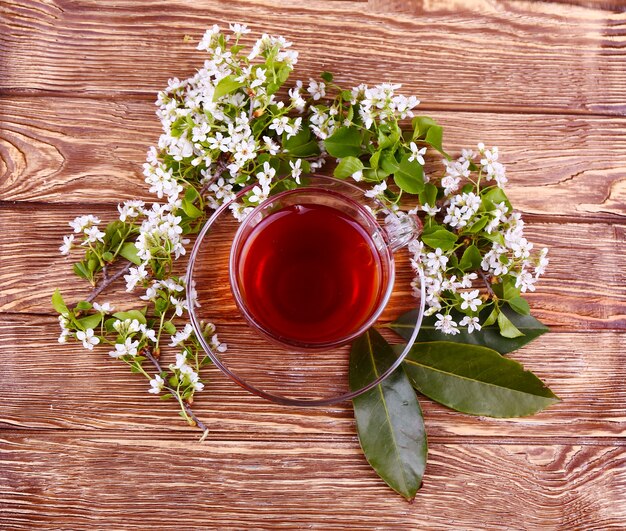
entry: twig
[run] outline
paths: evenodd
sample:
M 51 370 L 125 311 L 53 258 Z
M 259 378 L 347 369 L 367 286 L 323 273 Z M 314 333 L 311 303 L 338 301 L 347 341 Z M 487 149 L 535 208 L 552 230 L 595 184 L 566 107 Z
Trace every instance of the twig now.
M 87 302 L 91 302 L 103 291 L 111 284 L 116 280 L 128 272 L 130 268 L 133 264 L 129 261 L 122 269 L 118 271 L 114 274 L 110 276 L 104 276 L 102 281 L 99 286 L 95 287 L 91 293 L 86 299 Z
M 193 421 L 198 428 L 204 432 L 202 437 L 200 440 L 202 443 L 208 434 L 209 430 L 205 423 L 198 418 L 195 414 L 187 402 L 181 401 L 182 406 L 184 407 L 185 411 Z M 159 373 L 163 372 L 162 368 L 158 360 L 152 354 L 149 349 L 144 349 L 143 354 L 151 361 L 155 368 Z M 167 390 L 174 395 L 178 394 L 175 390 L 168 386 L 164 386 L 166 390 Z
M 221 175 L 226 168 L 227 168 L 227 164 L 222 160 L 217 160 L 217 168 L 215 172 L 207 182 L 203 186 L 198 193 L 202 197 L 208 192 L 210 185 L 214 183 Z
M 497 297 L 495 293 L 492 288 L 490 283 L 484 272 L 480 269 L 478 271 L 490 295 L 495 299 L 497 299 Z

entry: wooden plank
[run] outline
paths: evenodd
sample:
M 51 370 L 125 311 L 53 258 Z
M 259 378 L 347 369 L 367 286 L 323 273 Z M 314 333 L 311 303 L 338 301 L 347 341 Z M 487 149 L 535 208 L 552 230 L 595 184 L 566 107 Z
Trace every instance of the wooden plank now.
M 539 246 L 548 245 L 551 249 L 551 263 L 536 292 L 529 294 L 530 303 L 537 316 L 551 326 L 559 326 L 576 330 L 583 329 L 622 328 L 626 322 L 626 273 L 623 267 L 626 252 L 624 225 L 612 225 L 576 223 L 559 224 L 535 222 L 527 225 L 527 237 Z M 109 220 L 118 212 L 111 208 L 74 205 L 14 205 L 5 204 L 0 206 L 0 222 L 4 235 L 0 242 L 0 280 L 3 286 L 0 296 L 0 311 L 50 313 L 50 295 L 57 287 L 61 287 L 68 300 L 75 301 L 86 296 L 90 285 L 73 276 L 71 269 L 71 259 L 60 255 L 58 249 L 63 235 L 72 232 L 66 223 L 78 214 L 93 213 Z M 387 315 L 391 318 L 414 305 L 414 299 L 409 296 L 411 273 L 404 255 L 400 255 L 397 271 L 395 298 Z M 226 302 L 217 322 L 237 320 L 239 315 L 234 305 L 230 304 L 231 297 L 227 279 L 215 289 L 215 300 L 221 297 Z M 114 294 L 105 296 L 120 306 L 127 306 L 134 299 L 124 292 L 123 284 L 119 281 Z M 185 264 L 181 260 L 180 271 L 184 274 Z
M 206 27 L 216 22 L 225 27 L 230 20 L 248 23 L 257 31 L 284 35 L 302 52 L 296 75 L 305 79 L 326 69 L 336 71 L 340 83 L 351 84 L 398 81 L 428 104 L 467 109 L 492 106 L 502 110 L 568 109 L 583 112 L 622 114 L 626 111 L 626 75 L 624 47 L 624 15 L 595 9 L 538 2 L 464 3 L 421 2 L 416 10 L 397 14 L 397 2 L 377 1 L 367 5 L 361 3 L 313 1 L 304 4 L 295 1 L 243 0 L 227 3 L 180 0 L 166 4 L 151 2 L 141 4 L 128 0 L 110 5 L 88 2 L 13 0 L 4 2 L 0 46 L 4 59 L 0 66 L 0 89 L 7 93 L 62 91 L 67 94 L 111 94 L 130 93 L 151 95 L 165 85 L 168 77 L 187 77 L 202 63 L 204 56 L 182 38 L 187 34 L 198 40 Z
M 0 374 L 0 426 L 8 428 L 139 430 L 182 430 L 192 432 L 177 416 L 177 406 L 173 401 L 163 402 L 146 392 L 149 387 L 145 378 L 133 374 L 120 362 L 109 358 L 106 346 L 89 352 L 74 342 L 63 345 L 57 344 L 58 326 L 54 318 L 31 316 L 5 316 L 0 319 Z M 563 401 L 536 416 L 517 419 L 492 419 L 461 415 L 421 397 L 428 433 L 432 436 L 457 436 L 476 437 L 499 436 L 542 438 L 575 437 L 626 437 L 626 389 L 622 384 L 626 374 L 626 335 L 612 332 L 576 333 L 559 332 L 546 335 L 511 356 L 541 377 Z M 241 389 L 211 366 L 207 373 L 209 382 L 205 391 L 197 395 L 193 408 L 216 437 L 272 440 L 297 437 L 317 439 L 355 438 L 351 406 L 347 402 L 333 407 L 308 409 L 276 406 Z M 240 326 L 240 344 L 253 352 L 255 339 L 246 328 Z M 174 352 L 168 348 L 163 355 L 164 364 L 173 361 Z M 260 374 L 257 381 L 265 382 Z
M 3 120 L 0 143 L 0 201 L 115 202 L 133 198 L 154 199 L 143 181 L 141 167 L 148 146 L 155 143 L 161 133 L 152 102 L 123 98 L 113 100 L 103 99 L 43 97 L 31 98 L 0 98 Z M 455 113 L 439 111 L 431 114 L 445 126 L 448 150 L 453 154 L 480 141 L 500 147 L 502 160 L 507 164 L 510 181 L 508 191 L 515 205 L 524 212 L 546 215 L 603 216 L 613 220 L 626 215 L 626 118 L 586 116 L 555 116 L 524 114 L 507 115 L 469 112 Z M 430 173 L 440 175 L 442 165 L 433 157 Z
M 35 434 L 5 434 L 0 443 L 0 515 L 4 530 L 45 526 L 77 529 L 110 528 L 160 528 L 175 517 L 175 527 L 213 529 L 393 529 L 444 528 L 497 530 L 526 528 L 573 529 L 619 529 L 626 525 L 626 508 L 621 502 L 626 494 L 626 447 L 617 445 L 545 444 L 529 445 L 524 443 L 475 445 L 432 443 L 424 485 L 411 505 L 390 491 L 369 467 L 355 442 L 300 443 L 296 444 L 218 441 L 202 444 L 159 437 L 122 434 L 112 437 L 101 433 L 61 435 Z

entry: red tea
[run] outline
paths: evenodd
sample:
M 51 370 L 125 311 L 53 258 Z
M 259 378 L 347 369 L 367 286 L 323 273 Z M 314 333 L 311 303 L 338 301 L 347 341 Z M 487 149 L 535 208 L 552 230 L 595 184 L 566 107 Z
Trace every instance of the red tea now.
M 299 204 L 286 207 L 270 214 L 252 229 L 241 249 L 237 271 L 239 287 L 247 309 L 255 321 L 278 340 L 314 346 L 338 342 L 356 332 L 377 309 L 383 285 L 381 259 L 369 235 L 361 225 L 337 208 L 316 204 Z

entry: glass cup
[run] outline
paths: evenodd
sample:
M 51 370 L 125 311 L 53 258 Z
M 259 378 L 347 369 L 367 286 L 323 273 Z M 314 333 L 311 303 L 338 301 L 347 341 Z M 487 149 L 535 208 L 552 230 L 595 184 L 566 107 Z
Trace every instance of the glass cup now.
M 377 322 L 392 297 L 396 270 L 394 254 L 419 235 L 421 226 L 417 217 L 396 215 L 375 199 L 367 197 L 360 187 L 332 178 L 314 175 L 301 178 L 304 186 L 277 193 L 255 208 L 240 225 L 233 218 L 226 203 L 216 211 L 202 229 L 191 253 L 187 275 L 187 296 L 192 324 L 197 337 L 210 358 L 219 369 L 244 388 L 257 395 L 281 404 L 303 406 L 329 405 L 352 398 L 376 386 L 398 367 L 412 346 L 419 331 L 424 310 L 423 284 L 413 336 L 392 366 L 379 375 L 375 375 L 359 389 L 348 389 L 349 344 Z M 376 280 L 369 307 L 338 336 L 317 338 L 314 333 L 304 337 L 289 337 L 288 333 L 276 329 L 250 301 L 259 294 L 246 292 L 242 269 L 251 240 L 259 234 L 257 230 L 271 216 L 295 208 L 326 208 L 338 213 L 354 227 L 367 241 L 376 265 Z M 215 323 L 221 341 L 228 343 L 227 351 L 220 352 L 205 333 L 207 322 Z M 238 193 L 235 201 L 247 193 L 249 188 Z M 357 314 L 362 308 L 352 308 Z M 256 333 L 248 333 L 251 327 Z

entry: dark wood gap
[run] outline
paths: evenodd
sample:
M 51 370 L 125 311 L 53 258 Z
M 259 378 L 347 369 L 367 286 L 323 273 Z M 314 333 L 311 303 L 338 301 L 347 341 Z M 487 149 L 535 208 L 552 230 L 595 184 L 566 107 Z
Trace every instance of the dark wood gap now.
M 127 439 L 130 432 L 134 440 L 143 439 L 150 440 L 157 437 L 161 440 L 188 440 L 192 442 L 201 436 L 201 432 L 183 428 L 164 430 L 136 430 L 131 428 L 122 430 L 118 429 L 99 428 L 90 430 L 82 429 L 52 428 L 43 429 L 26 428 L 0 427 L 0 434 L 27 436 L 33 436 L 52 435 L 56 437 L 105 438 L 118 437 L 122 439 Z M 514 445 L 523 444 L 536 446 L 549 445 L 568 445 L 575 444 L 585 446 L 626 446 L 626 437 L 568 436 L 556 437 L 484 436 L 440 435 L 427 438 L 430 444 L 463 445 Z M 278 437 L 274 434 L 260 433 L 251 433 L 247 436 L 240 434 L 234 434 L 230 431 L 218 431 L 212 430 L 205 439 L 208 442 L 222 441 L 227 442 L 265 442 L 270 440 L 277 443 L 319 443 L 331 445 L 335 443 L 345 444 L 357 440 L 356 433 L 346 433 L 341 435 L 333 434 L 306 435 L 294 434 L 288 437 Z

